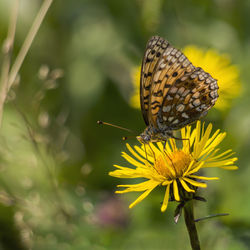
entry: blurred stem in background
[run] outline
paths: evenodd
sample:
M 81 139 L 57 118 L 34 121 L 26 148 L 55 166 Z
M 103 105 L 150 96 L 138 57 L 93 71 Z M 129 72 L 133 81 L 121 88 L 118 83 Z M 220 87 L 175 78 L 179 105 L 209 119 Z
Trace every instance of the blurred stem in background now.
M 63 203 L 63 200 L 59 191 L 57 181 L 55 177 L 53 172 L 51 170 L 50 165 L 45 158 L 40 148 L 34 135 L 35 135 L 35 133 L 32 128 L 32 127 L 29 122 L 28 119 L 22 111 L 15 105 L 15 107 L 17 111 L 21 116 L 24 122 L 27 129 L 27 132 L 30 139 L 32 145 L 35 150 L 36 156 L 37 157 L 41 160 L 43 166 L 45 167 L 51 187 L 53 191 L 54 198 L 55 198 L 57 202 L 56 204 L 58 208 L 62 213 L 65 217 L 66 219 L 70 219 L 70 215 L 67 211 Z
M 13 4 L 13 8 L 10 17 L 10 22 L 9 26 L 8 35 L 3 48 L 4 56 L 2 67 L 1 87 L 0 100 L 0 128 L 2 124 L 3 111 L 4 103 L 8 94 L 8 93 L 16 79 L 18 73 L 26 56 L 37 33 L 42 23 L 47 12 L 53 1 L 54 0 L 44 0 L 44 1 L 31 27 L 21 48 L 11 68 L 11 58 L 15 35 L 17 19 L 18 14 L 19 0 L 16 0 L 15 4 Z
M 2 123 L 3 108 L 4 104 L 8 91 L 8 85 L 9 75 L 11 64 L 11 59 L 14 42 L 15 37 L 16 27 L 18 12 L 19 4 L 19 0 L 16 0 L 14 5 L 13 6 L 11 11 L 9 25 L 7 37 L 3 45 L 2 51 L 4 55 L 2 65 L 1 73 L 1 77 L 0 84 L 1 82 L 0 102 L 0 128 Z
M 8 94 L 10 90 L 17 80 L 18 73 L 29 50 L 36 35 L 53 0 L 44 0 L 28 33 L 13 63 L 12 62 L 12 55 L 14 44 L 16 32 L 16 28 L 19 10 L 20 2 L 19 0 L 15 0 L 11 5 L 9 24 L 8 29 L 7 36 L 3 44 L 2 49 L 3 56 L 1 66 L 0 91 L 0 128 L 2 128 L 3 112 L 4 108 L 4 104 L 7 98 Z M 8 197 L 8 199 L 11 203 L 7 203 L 6 207 L 1 204 L 0 209 L 1 213 L 0 217 L 1 227 L 3 230 L 0 235 L 1 241 L 1 248 L 4 247 L 4 249 L 23 249 L 27 248 L 24 246 L 19 238 L 21 233 L 21 231 L 19 235 L 15 222 L 14 209 L 7 206 L 14 205 L 18 205 L 16 202 L 21 200 L 11 191 L 8 184 L 1 177 L 1 186 L 8 192 L 1 191 L 3 197 Z M 39 155 L 39 150 L 34 143 L 34 146 L 37 150 L 37 154 Z M 57 192 L 55 196 L 58 196 Z M 43 159 L 41 155 L 41 160 Z

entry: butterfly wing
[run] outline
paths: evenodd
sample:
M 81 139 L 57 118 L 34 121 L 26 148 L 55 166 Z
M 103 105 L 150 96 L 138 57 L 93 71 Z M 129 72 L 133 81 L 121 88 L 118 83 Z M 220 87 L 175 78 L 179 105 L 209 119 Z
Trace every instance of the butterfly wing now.
M 160 58 L 162 54 L 169 45 L 167 41 L 162 38 L 158 36 L 153 36 L 148 42 L 146 48 L 142 63 L 141 69 L 140 88 L 140 97 L 141 109 L 143 116 L 146 125 L 149 125 L 149 110 L 152 90 L 151 89 L 152 84 L 152 80 L 158 65 L 159 59 Z
M 148 116 L 149 124 L 158 129 L 158 115 L 162 108 L 164 100 L 168 93 L 174 90 L 174 87 L 176 80 L 182 77 L 186 74 L 193 72 L 195 68 L 182 52 L 174 48 L 168 43 L 168 45 L 165 49 L 161 51 L 161 54 L 158 53 L 158 60 L 156 64 L 155 69 L 152 75 L 150 84 L 149 105 L 149 109 L 147 114 Z
M 182 52 L 174 48 L 165 40 L 157 36 L 153 36 L 148 42 L 142 65 L 141 80 L 140 88 L 141 94 L 141 108 L 146 125 L 150 125 L 155 128 L 161 130 L 167 130 L 178 129 L 196 120 L 205 115 L 208 110 L 214 105 L 218 97 L 217 88 L 218 90 L 217 82 L 210 75 L 200 68 L 195 68 Z
M 201 68 L 194 68 L 196 69 L 192 72 L 184 74 L 182 77 L 177 79 L 169 90 L 164 98 L 163 104 L 158 114 L 157 121 L 158 126 L 160 130 L 163 130 L 171 128 L 172 130 L 179 129 L 196 120 L 206 115 L 208 110 L 214 105 L 218 97 L 218 93 L 217 92 L 218 88 L 217 81 L 211 77 L 211 75 L 207 73 Z

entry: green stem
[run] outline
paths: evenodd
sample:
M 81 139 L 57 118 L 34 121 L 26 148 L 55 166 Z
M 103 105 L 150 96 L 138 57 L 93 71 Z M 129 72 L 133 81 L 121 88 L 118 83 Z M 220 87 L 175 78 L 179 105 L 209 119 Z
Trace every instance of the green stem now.
M 9 74 L 8 85 L 8 92 L 9 90 L 13 84 L 20 69 L 21 65 L 22 65 L 25 58 L 40 27 L 53 1 L 54 0 L 44 0 L 39 10 L 31 27 L 27 35 L 19 52 L 12 66 Z
M 200 250 L 200 243 L 198 237 L 198 235 L 194 219 L 193 205 L 193 201 L 191 200 L 187 202 L 184 207 L 184 214 L 185 222 L 189 235 L 191 246 L 193 250 Z
M 8 87 L 9 73 L 11 65 L 11 60 L 13 47 L 15 38 L 16 28 L 17 19 L 19 6 L 19 0 L 16 0 L 14 4 L 12 4 L 12 9 L 10 14 L 10 18 L 8 32 L 7 37 L 3 45 L 2 51 L 3 53 L 3 59 L 1 67 L 0 89 L 0 128 L 1 126 L 3 112 L 3 109 L 4 103 L 8 93 Z
M 7 97 L 9 91 L 14 83 L 18 73 L 28 52 L 37 33 L 53 1 L 54 0 L 44 0 L 29 31 L 19 52 L 11 68 L 10 65 L 11 54 L 16 30 L 16 24 L 18 12 L 19 0 L 16 0 L 16 4 L 13 7 L 13 14 L 11 15 L 11 19 L 8 33 L 7 42 L 5 48 L 5 55 L 3 64 L 2 69 L 0 83 L 1 83 L 0 98 L 0 128 L 2 123 L 3 110 L 5 101 Z

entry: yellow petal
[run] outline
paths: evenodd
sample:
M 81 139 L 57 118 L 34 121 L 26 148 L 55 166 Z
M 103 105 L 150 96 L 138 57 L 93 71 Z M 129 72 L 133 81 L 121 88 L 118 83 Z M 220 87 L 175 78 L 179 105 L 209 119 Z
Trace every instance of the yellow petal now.
M 187 183 L 188 182 L 194 186 L 201 187 L 202 188 L 206 188 L 207 186 L 207 184 L 205 183 L 198 182 L 188 178 L 184 177 L 183 176 L 183 181 L 184 179 Z
M 168 152 L 165 151 L 163 157 L 164 163 L 165 161 L 166 166 L 169 170 L 171 172 L 172 176 L 176 176 L 176 173 L 172 165 L 171 166 L 167 160 L 167 158 L 170 159 L 169 155 L 168 157 Z
M 207 146 L 206 149 L 205 148 L 202 152 L 202 155 L 206 155 L 217 146 L 220 144 L 225 137 L 226 135 L 225 131 L 224 133 L 221 133 L 215 138 L 214 139 L 211 143 L 210 141 L 210 145 Z
M 165 153 L 166 152 L 171 153 L 173 151 L 171 147 L 170 148 L 170 144 L 167 140 L 164 150 L 161 152 Z
M 180 201 L 180 198 L 178 188 L 177 182 L 175 179 L 173 182 L 173 187 L 174 197 L 176 201 Z
M 131 168 L 122 167 L 115 165 L 113 165 L 119 168 L 120 169 L 109 172 L 109 175 L 114 177 L 121 178 L 140 178 L 142 177 L 147 178 L 151 178 L 152 174 L 150 167 L 144 169 L 138 168 L 135 169 Z
M 171 138 L 167 141 L 170 143 L 171 147 L 172 150 L 170 151 L 176 151 L 177 150 L 176 143 L 174 139 L 172 138 Z
M 137 146 L 134 147 L 137 152 L 148 161 L 152 163 L 154 162 L 154 158 L 151 156 L 147 154 L 146 154 L 145 150 L 144 146 L 145 148 L 145 143 L 143 146 L 144 149 L 143 149 Z
M 200 164 L 199 164 L 188 172 L 187 174 L 189 175 L 193 173 L 198 172 L 200 168 L 202 168 L 204 164 L 204 162 L 200 162 Z
M 163 202 L 161 208 L 161 212 L 162 212 L 166 211 L 168 205 L 169 197 L 170 185 L 167 185 L 165 193 Z
M 194 175 L 190 175 L 189 177 L 198 179 L 207 180 L 219 180 L 219 178 L 217 177 L 207 177 Z
M 189 172 L 191 168 L 192 170 L 192 166 L 193 166 L 195 162 L 196 161 L 192 160 L 189 165 L 187 169 L 183 174 L 183 176 L 186 176 Z
M 160 150 L 154 145 L 155 144 L 150 142 L 148 145 L 151 153 L 153 155 L 158 155 L 160 152 Z
M 157 142 L 157 146 L 158 146 L 161 152 L 165 151 L 164 150 L 164 146 L 162 142 Z
M 126 145 L 131 154 L 135 156 L 137 159 L 143 163 L 147 160 L 146 159 L 139 156 L 132 148 L 127 142 Z
M 180 180 L 180 182 L 185 190 L 188 192 L 196 192 L 194 190 L 189 188 L 189 187 L 186 183 L 182 178 L 178 179 Z
M 211 136 L 213 137 L 211 137 L 207 140 L 206 147 L 214 140 L 219 133 L 220 131 L 220 129 L 219 129 Z
M 220 160 L 209 162 L 211 161 L 207 161 L 204 165 L 204 168 L 215 167 L 220 167 L 220 168 L 225 166 L 225 167 L 229 165 L 231 165 L 235 163 L 236 160 L 237 162 L 237 158 L 233 158 L 225 160 L 220 161 Z
M 219 160 L 224 160 L 230 158 L 231 156 L 235 154 L 236 153 L 231 151 L 233 150 L 230 149 L 220 154 L 215 156 L 212 155 L 208 158 L 212 161 Z
M 163 186 L 165 186 L 170 184 L 174 181 L 173 180 L 169 181 L 167 180 L 163 182 L 162 185 Z
M 197 138 L 196 147 L 196 156 L 200 157 L 201 155 L 202 153 L 203 155 L 204 148 L 209 137 L 212 129 L 212 124 L 210 123 L 206 129 L 205 134 L 204 132 L 204 136 L 202 132 L 201 137 L 200 139 L 200 133 L 199 136 L 199 141 Z M 204 127 L 204 122 L 203 125 Z M 198 128 L 197 129 L 198 131 Z
M 139 167 L 144 168 L 145 166 L 145 165 L 137 161 L 126 153 L 124 152 L 122 152 L 122 156 L 130 163 L 135 166 L 141 168 Z
M 182 145 L 183 151 L 189 150 L 189 146 L 190 142 L 189 144 L 190 136 L 190 131 L 191 127 L 189 126 L 188 125 L 185 129 L 185 127 L 181 129 L 181 138 L 184 139 L 183 141 L 182 139 Z M 186 139 L 188 139 L 188 140 L 184 140 Z
M 220 168 L 228 170 L 237 170 L 238 168 L 238 166 L 226 166 L 224 167 L 220 167 Z
M 150 189 L 154 188 L 161 183 L 157 182 L 159 181 L 148 180 L 146 181 L 141 183 L 135 184 L 127 184 L 117 185 L 118 188 L 123 187 L 121 188 L 126 188 L 125 190 L 117 191 L 119 193 L 136 192 L 144 191 Z
M 132 208 L 148 196 L 149 194 L 154 188 L 152 188 L 146 191 L 141 195 L 132 203 L 129 205 L 129 208 Z

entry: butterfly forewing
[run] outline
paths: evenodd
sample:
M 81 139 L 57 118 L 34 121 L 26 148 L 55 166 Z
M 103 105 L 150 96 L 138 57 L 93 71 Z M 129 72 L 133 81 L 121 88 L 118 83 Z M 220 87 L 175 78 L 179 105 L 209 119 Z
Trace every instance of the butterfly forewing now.
M 151 95 L 152 78 L 156 70 L 159 60 L 164 50 L 168 47 L 169 43 L 165 40 L 162 38 L 156 36 L 151 38 L 148 42 L 144 56 L 141 69 L 140 88 L 140 96 L 141 108 L 144 119 L 146 125 L 149 125 L 148 113 L 150 105 Z
M 165 40 L 157 36 L 153 36 L 149 41 L 147 45 L 142 65 L 140 89 L 141 91 L 141 107 L 144 119 L 146 124 L 162 132 L 181 128 L 205 115 L 210 108 L 214 105 L 218 97 L 217 90 L 218 88 L 216 80 L 211 77 L 210 74 L 206 73 L 203 69 L 193 66 L 183 53 L 173 47 Z
M 152 77 L 151 98 L 149 109 L 150 109 L 149 114 L 149 120 L 152 125 L 157 126 L 157 118 L 160 111 L 163 105 L 163 101 L 167 94 L 167 93 L 172 92 L 175 88 L 175 82 L 181 77 L 185 74 L 192 72 L 195 68 L 181 52 L 171 46 L 169 46 L 162 54 L 156 69 L 154 76 Z M 171 101 L 169 102 L 174 102 L 173 98 Z

